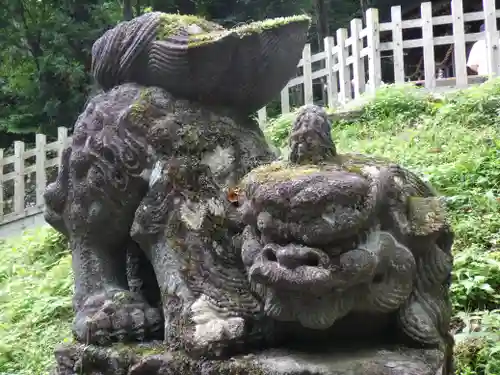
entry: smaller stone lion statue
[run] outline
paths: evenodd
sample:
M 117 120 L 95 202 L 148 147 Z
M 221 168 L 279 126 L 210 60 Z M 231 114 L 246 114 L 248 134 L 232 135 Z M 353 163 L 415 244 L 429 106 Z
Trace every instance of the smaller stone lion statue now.
M 246 225 L 242 237 L 242 259 L 252 287 L 263 302 L 265 314 L 280 322 L 293 322 L 312 330 L 329 332 L 329 340 L 333 340 L 336 334 L 343 338 L 355 336 L 357 332 L 366 338 L 394 336 L 400 342 L 412 342 L 423 345 L 445 345 L 448 358 L 442 373 L 450 372 L 453 341 L 448 331 L 451 315 L 451 306 L 448 292 L 452 265 L 451 247 L 453 234 L 446 220 L 444 207 L 432 188 L 411 172 L 386 160 L 355 154 L 338 154 L 331 136 L 331 125 L 325 110 L 311 104 L 299 110 L 289 138 L 290 155 L 287 160 L 258 167 L 245 176 L 240 183 L 239 201 L 242 219 Z

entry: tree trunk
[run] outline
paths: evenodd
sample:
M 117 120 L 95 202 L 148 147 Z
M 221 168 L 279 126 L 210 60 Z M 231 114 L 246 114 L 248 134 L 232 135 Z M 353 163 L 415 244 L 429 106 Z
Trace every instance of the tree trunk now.
M 135 16 L 137 17 L 141 15 L 141 2 L 140 0 L 136 0 L 135 9 Z
M 133 12 L 131 0 L 124 0 L 123 3 L 123 19 L 126 21 L 131 20 L 133 17 Z
M 177 9 L 180 14 L 196 14 L 196 5 L 194 1 L 190 0 L 177 0 L 175 1 Z
M 366 12 L 368 8 L 367 0 L 360 0 L 360 9 L 362 16 L 363 22 L 367 23 L 366 22 Z
M 326 36 L 329 36 L 329 29 L 328 16 L 327 5 L 325 0 L 314 0 L 315 9 L 318 31 L 318 33 L 321 41 L 323 41 Z

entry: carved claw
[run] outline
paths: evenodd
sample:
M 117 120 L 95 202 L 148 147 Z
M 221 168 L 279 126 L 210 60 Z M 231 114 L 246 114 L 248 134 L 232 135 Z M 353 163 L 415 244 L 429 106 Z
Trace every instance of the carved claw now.
M 97 294 L 88 298 L 76 315 L 73 325 L 73 331 L 78 341 L 88 344 L 99 344 L 104 345 L 119 341 L 128 341 L 143 340 L 147 336 L 153 336 L 162 331 L 162 318 L 159 310 L 151 307 L 139 296 L 129 291 L 115 290 Z
M 184 338 L 186 351 L 193 357 L 202 357 L 218 358 L 227 355 L 227 348 L 233 348 L 244 341 L 246 332 L 245 327 L 245 320 L 240 317 L 223 317 L 217 310 L 213 308 L 209 301 L 205 296 L 201 296 L 191 307 L 191 327 L 185 327 Z

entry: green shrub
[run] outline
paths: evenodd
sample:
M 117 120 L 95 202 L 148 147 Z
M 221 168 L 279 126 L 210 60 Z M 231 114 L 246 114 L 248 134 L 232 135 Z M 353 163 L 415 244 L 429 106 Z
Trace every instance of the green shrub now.
M 296 112 L 290 112 L 273 119 L 268 123 L 264 131 L 270 143 L 276 147 L 281 149 L 286 147 L 291 126 L 295 118 Z
M 439 111 L 437 122 L 459 123 L 463 126 L 469 127 L 474 130 L 483 127 L 494 126 L 498 126 L 500 123 L 499 117 L 500 109 L 498 105 L 500 101 L 500 80 L 496 79 L 487 82 L 477 87 L 472 87 L 468 89 L 460 91 L 453 95 L 449 96 L 446 107 Z
M 472 314 L 460 313 L 459 316 L 464 324 L 464 332 L 455 336 L 456 344 L 455 355 L 457 366 L 457 374 L 462 375 L 491 374 L 500 374 L 500 310 L 492 310 L 494 311 L 479 312 Z
M 363 111 L 360 121 L 370 122 L 376 119 L 378 129 L 394 130 L 394 125 L 409 123 L 413 121 L 417 121 L 423 116 L 433 112 L 435 98 L 427 94 L 423 89 L 407 85 L 396 86 L 388 85 L 380 88 L 376 93 L 373 99 L 367 102 L 363 107 Z
M 54 346 L 71 337 L 69 325 L 73 315 L 71 302 L 73 291 L 73 283 L 71 271 L 71 258 L 68 252 L 66 243 L 62 236 L 47 227 L 27 234 L 20 238 L 14 238 L 0 243 L 0 252 L 2 259 L 0 266 L 0 374 L 33 375 L 47 374 L 53 364 L 53 354 Z
M 455 252 L 454 267 L 454 282 L 451 287 L 453 304 L 456 311 L 475 311 L 487 309 L 493 309 L 500 305 L 500 251 L 494 252 L 483 252 L 469 249 L 468 251 Z

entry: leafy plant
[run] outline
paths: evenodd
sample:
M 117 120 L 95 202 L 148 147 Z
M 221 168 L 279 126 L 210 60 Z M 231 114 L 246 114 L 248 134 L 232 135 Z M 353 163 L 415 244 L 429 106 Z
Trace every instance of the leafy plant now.
M 466 313 L 461 313 L 457 315 L 464 323 L 464 327 L 461 333 L 455 335 L 456 345 L 455 354 L 457 365 L 457 371 L 460 375 L 479 374 L 500 374 L 500 310 L 491 310 L 493 311 L 477 312 L 472 314 Z
M 282 148 L 286 147 L 291 127 L 296 115 L 296 111 L 294 111 L 277 117 L 277 118 L 271 120 L 266 127 L 265 131 L 264 131 L 269 140 L 271 144 L 278 148 Z
M 500 252 L 492 253 L 482 253 L 471 250 L 456 253 L 454 261 L 454 282 L 451 288 L 454 308 L 457 310 L 476 311 L 482 309 L 493 308 L 500 305 L 500 261 L 494 258 L 499 256 Z
M 433 112 L 434 107 L 433 104 L 433 97 L 427 94 L 422 89 L 407 85 L 395 86 L 391 86 L 387 85 L 380 88 L 376 93 L 374 99 L 370 101 L 365 105 L 360 119 L 366 121 L 371 121 L 377 118 L 377 123 L 385 128 L 394 128 L 392 121 L 397 120 L 397 124 L 402 124 L 420 119 L 422 116 Z
M 72 306 L 73 283 L 71 271 L 71 261 L 66 242 L 61 236 L 51 229 L 44 228 L 37 231 L 31 232 L 20 238 L 14 238 L 0 242 L 0 252 L 2 259 L 0 266 L 0 374 L 13 374 L 22 375 L 47 374 L 53 364 L 53 350 L 55 345 L 71 337 L 69 326 L 73 315 Z

